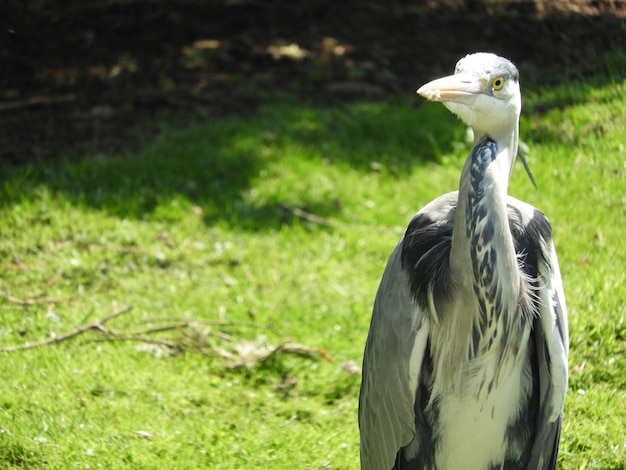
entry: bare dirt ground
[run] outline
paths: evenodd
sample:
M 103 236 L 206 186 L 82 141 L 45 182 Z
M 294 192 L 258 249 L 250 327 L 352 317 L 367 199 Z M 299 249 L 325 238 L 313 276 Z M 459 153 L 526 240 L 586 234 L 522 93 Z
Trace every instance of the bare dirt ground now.
M 439 74 L 451 72 L 457 59 L 469 52 L 487 49 L 508 57 L 547 84 L 593 72 L 597 57 L 610 50 L 626 50 L 626 0 L 481 0 L 389 0 L 385 1 L 323 0 L 284 2 L 276 0 L 67 0 L 37 0 L 26 2 L 0 0 L 0 165 L 19 165 L 63 155 L 70 157 L 109 154 L 137 146 L 158 129 L 158 119 L 185 121 L 200 112 L 215 118 L 231 114 L 250 115 L 262 104 L 284 98 L 324 103 L 366 97 L 373 98 L 412 93 L 417 86 Z

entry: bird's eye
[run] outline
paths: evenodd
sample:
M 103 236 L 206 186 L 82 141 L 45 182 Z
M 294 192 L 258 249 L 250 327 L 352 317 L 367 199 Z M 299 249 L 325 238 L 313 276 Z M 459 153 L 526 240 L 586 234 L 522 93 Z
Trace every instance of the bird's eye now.
M 501 90 L 504 85 L 504 81 L 505 81 L 503 77 L 497 77 L 495 78 L 494 78 L 491 85 L 493 90 Z

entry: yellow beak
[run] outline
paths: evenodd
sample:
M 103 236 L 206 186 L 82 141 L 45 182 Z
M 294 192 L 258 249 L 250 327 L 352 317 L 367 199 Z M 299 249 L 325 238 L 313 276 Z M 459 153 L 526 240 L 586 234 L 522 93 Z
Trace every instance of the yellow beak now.
M 434 80 L 425 84 L 417 90 L 418 94 L 431 101 L 448 102 L 466 103 L 477 95 L 481 93 L 481 84 L 479 79 L 475 76 L 467 74 L 457 74 Z

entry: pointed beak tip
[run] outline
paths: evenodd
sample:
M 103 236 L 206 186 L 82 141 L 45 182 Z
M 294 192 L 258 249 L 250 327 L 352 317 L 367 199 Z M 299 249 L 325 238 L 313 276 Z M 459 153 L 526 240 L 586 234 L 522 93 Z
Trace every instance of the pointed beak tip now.
M 417 93 L 428 100 L 442 102 L 464 102 L 481 92 L 481 84 L 473 76 L 461 75 L 458 74 L 434 80 L 423 85 L 417 90 Z
M 421 86 L 416 92 L 418 94 L 424 98 L 428 100 L 435 101 L 439 101 L 440 99 L 440 91 L 435 89 L 431 89 L 426 85 Z

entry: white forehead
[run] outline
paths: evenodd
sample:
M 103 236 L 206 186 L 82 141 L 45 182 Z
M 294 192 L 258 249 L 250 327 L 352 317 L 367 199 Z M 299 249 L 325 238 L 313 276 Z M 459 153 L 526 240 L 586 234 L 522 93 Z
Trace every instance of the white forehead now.
M 515 81 L 519 81 L 519 72 L 515 65 L 509 60 L 491 53 L 474 53 L 466 56 L 456 63 L 455 74 L 464 73 L 493 76 L 504 76 Z

